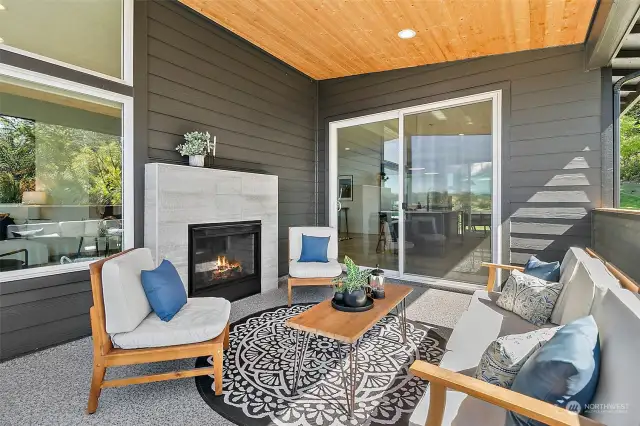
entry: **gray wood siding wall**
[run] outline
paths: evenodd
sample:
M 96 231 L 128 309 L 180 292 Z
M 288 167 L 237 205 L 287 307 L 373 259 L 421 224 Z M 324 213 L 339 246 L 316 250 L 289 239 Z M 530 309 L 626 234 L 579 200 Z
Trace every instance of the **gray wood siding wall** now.
M 584 52 L 580 45 L 481 58 L 474 60 L 427 66 L 324 81 L 319 82 L 319 130 L 320 224 L 328 223 L 327 199 L 328 189 L 328 123 L 332 121 L 503 88 L 503 133 L 502 138 L 503 220 L 508 246 L 507 255 L 503 260 L 522 264 L 532 253 L 547 259 L 561 259 L 567 248 L 572 245 L 585 246 L 590 242 L 589 210 L 602 205 L 601 168 L 601 69 L 584 73 Z
M 596 211 L 592 212 L 593 237 L 593 242 L 592 246 L 597 253 L 620 269 L 638 283 L 640 283 L 640 264 L 638 261 L 638 254 L 640 251 L 640 215 L 632 213 L 627 213 L 607 211 Z
M 287 231 L 289 226 L 315 225 L 315 132 L 316 82 L 287 66 L 250 44 L 179 4 L 155 1 L 148 2 L 147 77 L 148 162 L 186 163 L 175 150 L 185 132 L 196 130 L 208 131 L 219 138 L 215 166 L 252 170 L 277 175 L 279 180 L 279 274 L 287 274 Z

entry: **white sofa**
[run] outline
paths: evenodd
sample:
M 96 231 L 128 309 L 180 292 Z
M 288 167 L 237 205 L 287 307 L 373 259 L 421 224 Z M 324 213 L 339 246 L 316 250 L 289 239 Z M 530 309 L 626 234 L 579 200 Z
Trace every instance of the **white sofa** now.
M 640 426 L 640 405 L 635 401 L 640 393 L 640 369 L 636 366 L 640 350 L 640 300 L 637 295 L 620 287 L 619 283 L 599 260 L 592 258 L 582 249 L 572 247 L 567 253 L 561 265 L 561 281 L 565 284 L 551 317 L 555 323 L 548 323 L 544 327 L 563 325 L 576 319 L 592 314 L 599 328 L 602 355 L 600 379 L 593 404 L 622 404 L 617 410 L 612 408 L 595 410 L 584 415 L 601 423 L 618 426 Z M 440 364 L 441 368 L 473 377 L 480 359 L 488 345 L 497 338 L 504 335 L 524 333 L 538 328 L 516 315 L 500 308 L 495 303 L 500 293 L 479 290 L 475 292 L 469 306 L 456 325 L 446 347 L 446 352 Z M 450 426 L 504 426 L 507 410 L 448 387 L 446 391 L 444 413 L 441 425 Z M 410 418 L 410 425 L 425 425 L 431 402 L 431 389 L 428 385 L 426 391 Z

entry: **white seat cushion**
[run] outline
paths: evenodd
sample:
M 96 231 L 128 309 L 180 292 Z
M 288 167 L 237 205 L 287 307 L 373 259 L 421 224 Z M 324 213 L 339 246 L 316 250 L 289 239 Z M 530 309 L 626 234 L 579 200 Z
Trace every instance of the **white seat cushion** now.
M 504 425 L 506 418 L 506 410 L 469 396 L 463 393 L 448 389 L 446 393 L 446 403 L 442 426 L 497 426 Z M 439 365 L 443 368 L 470 376 L 474 374 L 475 368 L 468 368 L 472 364 L 477 363 L 478 359 L 474 359 L 468 352 L 461 350 L 446 353 Z M 425 425 L 429 408 L 430 388 L 428 385 L 425 393 L 417 405 L 410 419 L 410 425 Z
M 601 349 L 601 356 L 599 380 L 592 403 L 605 408 L 587 414 L 587 416 L 604 424 L 620 426 L 638 426 L 640 417 L 640 405 L 637 401 L 637 397 L 640 393 L 640 369 L 637 365 L 640 352 L 640 299 L 634 294 L 627 290 L 614 288 L 606 292 L 601 303 L 594 307 L 592 314 L 598 326 Z M 608 404 L 611 408 L 607 409 Z
M 133 331 L 145 318 L 152 311 L 149 304 L 141 282 L 141 270 L 153 270 L 155 265 L 149 248 L 140 248 L 121 255 L 104 263 L 102 271 L 102 283 L 106 322 L 106 330 L 109 334 Z
M 129 332 L 112 334 L 111 338 L 114 346 L 124 349 L 131 349 L 172 346 L 206 341 L 221 335 L 229 319 L 231 303 L 227 300 L 222 298 L 208 297 L 210 298 L 189 298 L 186 305 L 168 322 L 164 322 L 153 312 L 146 317 L 135 330 Z
M 500 337 L 507 335 L 527 333 L 541 328 L 530 323 L 512 312 L 507 311 L 494 304 L 501 293 L 489 293 L 479 289 L 474 294 L 467 310 L 458 321 L 448 342 L 446 348 L 453 351 L 462 350 L 467 352 L 475 365 L 469 365 L 468 368 L 475 368 L 479 362 L 482 355 L 490 343 Z M 554 325 L 547 322 L 543 327 L 548 328 Z
M 289 276 L 297 278 L 324 278 L 322 277 L 332 278 L 341 275 L 342 269 L 340 265 L 336 259 L 328 259 L 328 263 L 312 262 L 299 262 L 296 260 L 292 260 L 289 265 Z

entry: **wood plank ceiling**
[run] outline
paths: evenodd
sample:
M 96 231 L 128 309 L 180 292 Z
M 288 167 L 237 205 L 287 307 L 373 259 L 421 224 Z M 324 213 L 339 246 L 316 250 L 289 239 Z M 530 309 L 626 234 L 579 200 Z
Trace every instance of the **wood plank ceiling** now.
M 548 47 L 580 43 L 584 41 L 597 0 L 180 0 L 181 2 L 311 77 L 319 80 L 471 58 Z M 415 30 L 417 34 L 414 38 L 406 40 L 398 38 L 398 31 L 408 28 Z

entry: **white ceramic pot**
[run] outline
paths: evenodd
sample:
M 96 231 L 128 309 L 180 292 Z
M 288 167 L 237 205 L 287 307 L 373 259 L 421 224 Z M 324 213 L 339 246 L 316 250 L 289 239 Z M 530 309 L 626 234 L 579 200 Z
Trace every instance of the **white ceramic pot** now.
M 204 167 L 205 160 L 205 156 L 203 155 L 190 155 L 189 158 L 189 165 L 192 166 L 200 167 Z

